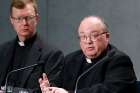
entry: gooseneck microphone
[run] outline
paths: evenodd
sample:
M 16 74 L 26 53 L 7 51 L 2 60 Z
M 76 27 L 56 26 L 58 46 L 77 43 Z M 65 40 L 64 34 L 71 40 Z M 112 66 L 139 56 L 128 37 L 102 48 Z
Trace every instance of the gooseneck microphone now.
M 27 66 L 17 69 L 13 70 L 9 72 L 8 73 L 6 77 L 4 88 L 5 92 L 7 93 L 7 86 L 8 80 L 10 76 L 11 75 L 16 72 L 29 69 L 30 68 L 43 64 L 43 61 L 40 62 L 32 65 Z
M 96 63 L 88 69 L 81 74 L 77 79 L 75 85 L 74 93 L 77 93 L 78 85 L 80 79 L 91 70 L 97 65 L 103 62 L 108 60 L 110 56 L 111 56 L 115 53 L 114 50 L 115 49 L 112 50 L 103 58 Z
M 74 93 L 77 93 L 78 84 L 80 79 L 87 73 L 92 69 L 98 64 L 101 62 L 98 62 L 92 66 L 84 72 L 78 77 L 76 81 Z

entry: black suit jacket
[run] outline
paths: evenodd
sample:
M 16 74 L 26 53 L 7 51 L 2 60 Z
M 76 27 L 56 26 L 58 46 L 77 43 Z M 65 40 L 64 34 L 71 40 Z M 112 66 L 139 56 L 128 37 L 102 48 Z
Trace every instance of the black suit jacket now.
M 62 69 L 63 63 L 63 55 L 61 51 L 45 43 L 42 39 L 37 36 L 34 43 L 33 43 L 32 47 L 29 52 L 29 57 L 28 55 L 27 61 L 25 65 L 26 66 L 32 65 L 41 62 L 43 62 L 44 63 L 37 66 L 31 68 L 27 70 L 24 70 L 23 73 L 20 73 L 25 77 L 22 77 L 21 83 L 19 87 L 33 89 L 38 89 L 39 87 L 38 79 L 40 78 L 43 72 L 45 72 L 48 76 L 50 83 L 56 84 L 55 83 L 56 81 L 61 69 Z M 14 50 L 16 39 L 13 40 L 4 44 L 0 46 L 0 85 L 3 86 L 4 84 L 4 79 L 7 75 L 7 70 L 9 65 L 10 65 L 13 52 L 14 52 Z
M 136 76 L 135 75 L 132 63 L 129 57 L 125 54 L 121 52 L 111 45 L 109 45 L 107 50 L 103 57 L 92 66 L 81 74 L 79 75 L 82 65 L 85 59 L 85 57 L 82 51 L 80 50 L 77 51 L 66 56 L 64 68 L 61 74 L 61 83 L 59 82 L 58 86 L 62 87 L 68 90 L 69 90 L 70 93 L 74 93 L 74 91 L 77 84 L 77 92 L 75 93 L 135 93 Z

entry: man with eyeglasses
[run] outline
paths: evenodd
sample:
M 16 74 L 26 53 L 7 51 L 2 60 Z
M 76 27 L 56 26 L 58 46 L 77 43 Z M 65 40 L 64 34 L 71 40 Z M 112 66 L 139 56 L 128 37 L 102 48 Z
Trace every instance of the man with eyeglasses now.
M 13 27 L 17 35 L 16 39 L 11 40 L 0 46 L 0 86 L 7 86 L 23 88 L 28 89 L 34 91 L 36 91 L 36 93 L 41 93 L 38 81 L 38 78 L 42 76 L 42 72 L 48 74 L 49 81 L 53 84 L 55 84 L 63 64 L 63 54 L 61 51 L 50 45 L 46 44 L 46 41 L 45 41 L 37 34 L 36 29 L 37 24 L 39 19 L 39 17 L 37 9 L 37 5 L 36 0 L 9 0 L 11 1 L 10 12 L 10 20 Z M 20 69 L 23 68 L 25 69 Z
M 132 63 L 129 57 L 124 53 L 120 51 L 116 48 L 113 45 L 109 44 L 109 36 L 110 36 L 107 25 L 103 19 L 97 16 L 88 16 L 83 19 L 80 24 L 78 31 L 81 50 L 75 51 L 67 56 L 66 55 L 64 68 L 61 74 L 60 81 L 57 86 L 59 87 L 57 87 L 49 86 L 49 81 L 47 81 L 47 77 L 45 74 L 43 78 L 39 80 L 42 93 L 136 93 L 135 89 L 136 79 L 136 78 Z

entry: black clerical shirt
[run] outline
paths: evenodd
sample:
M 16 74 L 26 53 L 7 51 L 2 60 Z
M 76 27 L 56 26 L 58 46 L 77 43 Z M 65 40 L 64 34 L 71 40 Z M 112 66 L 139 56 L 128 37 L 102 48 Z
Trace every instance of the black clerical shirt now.
M 24 67 L 25 67 L 25 65 L 27 61 L 29 52 L 31 48 L 33 43 L 35 40 L 36 36 L 34 36 L 34 37 L 29 39 L 24 42 L 23 43 L 22 47 L 19 43 L 19 42 L 18 38 L 15 44 L 15 50 L 13 54 L 13 59 L 12 57 L 10 68 L 9 66 L 9 71 L 10 71 Z M 16 87 L 20 87 L 21 86 L 20 83 L 21 85 L 22 75 L 22 71 L 17 71 L 19 72 L 16 72 L 12 74 L 11 75 L 8 80 L 8 85 L 10 85 Z
M 104 50 L 97 58 L 91 59 L 91 63 L 88 63 L 85 56 L 84 55 L 85 58 L 82 64 L 81 69 L 79 73 L 79 75 L 86 71 L 88 69 L 92 66 L 94 65 L 105 56 L 107 51 L 109 48 L 107 47 L 108 48 Z

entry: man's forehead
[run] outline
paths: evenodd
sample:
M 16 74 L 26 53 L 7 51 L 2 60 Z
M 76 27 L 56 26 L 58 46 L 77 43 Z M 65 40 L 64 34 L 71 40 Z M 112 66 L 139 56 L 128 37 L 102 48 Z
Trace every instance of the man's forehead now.
M 103 23 L 100 19 L 95 17 L 96 18 L 93 17 L 89 17 L 84 19 L 83 20 L 80 25 L 79 28 L 80 33 L 81 32 L 85 30 L 87 31 L 87 30 L 91 31 L 90 30 L 96 31 L 101 30 L 104 28 L 104 24 Z
M 92 30 L 90 31 L 79 31 L 80 36 L 81 35 L 86 34 L 97 34 L 101 32 L 101 31 Z

